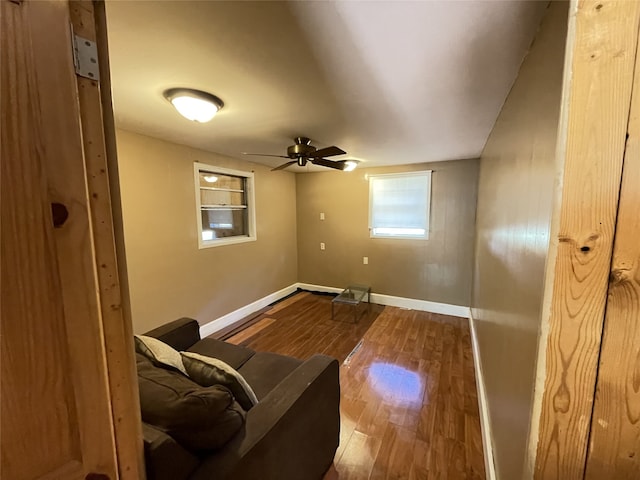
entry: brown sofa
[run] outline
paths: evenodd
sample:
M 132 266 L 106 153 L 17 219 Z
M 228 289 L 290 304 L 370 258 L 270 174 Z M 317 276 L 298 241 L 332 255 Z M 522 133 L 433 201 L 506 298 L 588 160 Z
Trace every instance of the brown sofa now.
M 188 351 L 220 359 L 239 371 L 257 395 L 258 403 L 248 410 L 243 424 L 230 440 L 219 449 L 203 452 L 190 451 L 161 429 L 145 423 L 143 427 L 146 470 L 148 480 L 258 479 L 297 480 L 320 480 L 330 466 L 339 442 L 340 419 L 339 414 L 339 366 L 337 360 L 323 355 L 315 355 L 305 361 L 273 353 L 257 352 L 247 348 L 208 338 L 200 339 L 198 323 L 194 319 L 182 318 L 144 334 L 158 339 L 180 351 Z

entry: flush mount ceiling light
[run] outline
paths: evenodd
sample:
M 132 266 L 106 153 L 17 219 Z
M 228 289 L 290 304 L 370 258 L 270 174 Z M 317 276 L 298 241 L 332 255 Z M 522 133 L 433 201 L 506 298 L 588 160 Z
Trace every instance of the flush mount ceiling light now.
M 352 160 L 348 160 L 344 162 L 344 166 L 343 171 L 352 171 L 357 167 L 358 163 L 357 161 Z
M 176 109 L 181 115 L 190 120 L 202 123 L 209 122 L 224 105 L 223 101 L 217 97 L 209 93 L 197 90 L 184 88 L 173 88 L 165 91 L 164 96 Z

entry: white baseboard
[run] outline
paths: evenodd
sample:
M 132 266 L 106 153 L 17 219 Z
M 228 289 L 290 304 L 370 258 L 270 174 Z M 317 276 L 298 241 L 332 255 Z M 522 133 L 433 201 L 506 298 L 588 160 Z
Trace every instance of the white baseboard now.
M 440 314 L 461 317 L 465 318 L 468 317 L 469 307 L 442 303 L 408 298 L 372 293 L 371 298 L 372 302 L 378 304 L 406 308 Z
M 312 284 L 302 283 L 297 283 L 297 287 L 304 290 L 312 291 L 317 292 L 336 293 L 340 293 L 345 289 L 343 288 L 331 287 Z
M 210 335 L 227 327 L 276 301 L 289 295 L 297 290 L 299 284 L 293 284 L 278 291 L 268 295 L 247 305 L 205 324 L 200 326 L 200 334 L 202 338 Z
M 371 302 L 376 304 L 406 308 L 440 314 L 467 318 L 469 314 L 469 307 L 428 301 L 388 295 L 371 293 Z M 331 287 L 302 283 L 298 283 L 297 286 L 302 289 L 306 290 L 333 293 L 338 293 L 342 292 L 344 288 Z
M 468 314 L 470 329 L 473 354 L 480 416 L 486 477 L 487 480 L 495 480 L 496 478 L 493 450 L 492 434 L 490 424 L 485 385 L 476 331 L 475 326 L 475 322 L 469 309 Z
M 295 283 L 214 320 L 200 326 L 200 334 L 202 338 L 206 337 L 227 327 L 272 303 L 291 294 L 299 288 L 304 290 L 320 292 L 335 293 L 343 292 L 343 288 L 325 286 L 303 283 Z M 424 311 L 441 314 L 468 318 L 469 312 L 468 307 L 407 298 L 381 294 L 371 293 L 371 303 Z

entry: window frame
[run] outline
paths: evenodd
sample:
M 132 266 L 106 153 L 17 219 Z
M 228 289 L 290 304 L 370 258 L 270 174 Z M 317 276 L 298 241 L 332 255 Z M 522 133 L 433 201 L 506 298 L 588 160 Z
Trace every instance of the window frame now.
M 368 175 L 367 179 L 369 183 L 369 212 L 368 225 L 370 238 L 380 239 L 409 240 L 428 240 L 430 236 L 430 222 L 431 202 L 432 180 L 432 170 L 421 170 L 421 171 Z M 374 192 L 372 179 L 377 178 L 392 178 L 411 177 L 414 176 L 427 176 L 427 181 L 426 192 L 427 198 L 425 231 L 425 235 L 403 235 L 381 234 L 375 234 L 373 225 L 373 204 Z
M 208 164 L 198 162 L 194 162 L 194 174 L 196 209 L 196 219 L 198 242 L 199 249 L 256 241 L 257 240 L 255 206 L 255 178 L 253 172 L 244 171 L 220 167 Z M 203 240 L 201 193 L 200 176 L 201 172 L 231 176 L 242 177 L 245 179 L 245 190 L 247 206 L 247 221 L 248 235 L 218 238 L 207 240 Z

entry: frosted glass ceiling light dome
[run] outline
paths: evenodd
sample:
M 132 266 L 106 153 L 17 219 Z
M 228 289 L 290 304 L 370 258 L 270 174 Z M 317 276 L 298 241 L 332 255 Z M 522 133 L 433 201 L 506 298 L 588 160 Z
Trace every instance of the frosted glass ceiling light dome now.
M 190 120 L 202 123 L 209 122 L 224 105 L 221 99 L 209 93 L 193 89 L 179 88 L 175 88 L 164 91 L 164 96 L 176 109 L 181 115 Z
M 358 161 L 348 160 L 344 162 L 344 166 L 343 171 L 348 171 L 346 172 L 353 171 L 358 165 Z

